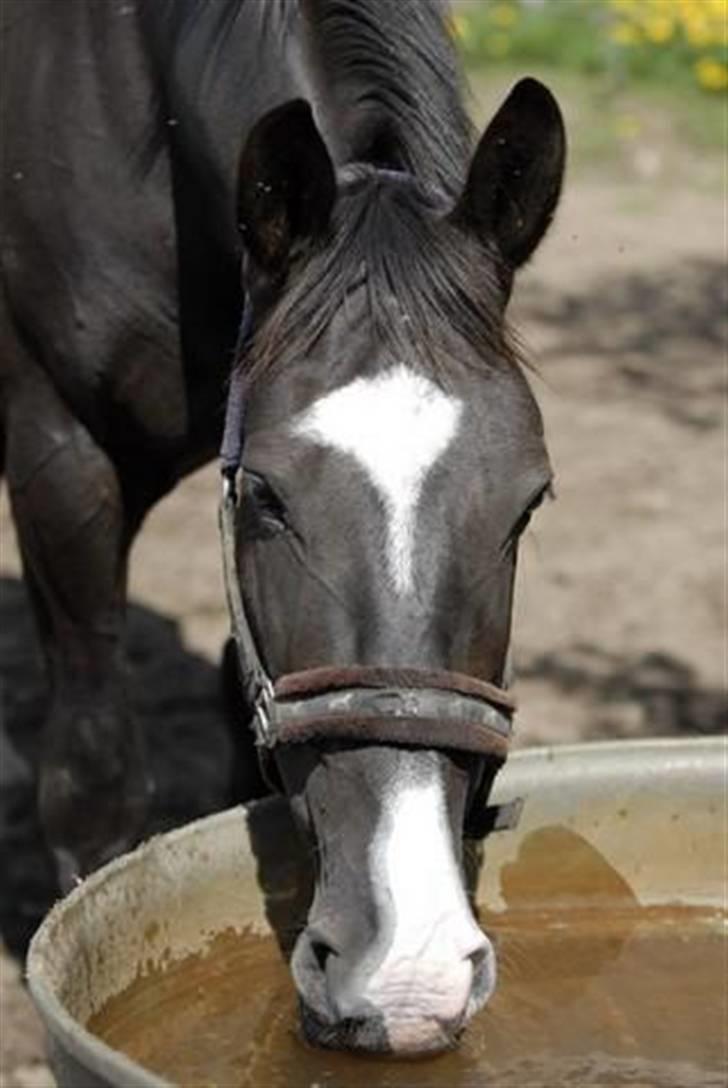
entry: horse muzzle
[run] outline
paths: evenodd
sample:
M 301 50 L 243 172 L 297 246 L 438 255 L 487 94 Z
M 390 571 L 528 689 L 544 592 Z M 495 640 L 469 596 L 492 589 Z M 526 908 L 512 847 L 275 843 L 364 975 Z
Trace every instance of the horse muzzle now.
M 314 930 L 306 930 L 299 939 L 291 964 L 300 999 L 303 1034 L 309 1043 L 335 1049 L 391 1054 L 400 1057 L 425 1056 L 451 1049 L 474 1014 L 487 1002 L 495 987 L 495 957 L 491 943 L 470 919 L 453 919 L 427 947 L 393 950 L 377 963 L 372 952 L 354 958 L 327 945 Z

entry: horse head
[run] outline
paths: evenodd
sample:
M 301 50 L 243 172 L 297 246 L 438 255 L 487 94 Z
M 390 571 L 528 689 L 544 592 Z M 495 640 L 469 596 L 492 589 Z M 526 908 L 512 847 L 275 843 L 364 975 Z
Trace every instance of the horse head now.
M 515 272 L 533 252 L 552 218 L 560 191 L 566 142 L 558 106 L 543 85 L 528 79 L 518 84 L 481 137 L 459 196 L 454 201 L 406 171 L 370 163 L 335 164 L 305 102 L 289 102 L 263 117 L 249 135 L 240 164 L 239 215 L 246 251 L 245 286 L 255 330 L 239 361 L 245 389 L 245 447 L 235 549 L 241 601 L 271 689 L 304 706 L 285 739 L 269 749 L 269 771 L 279 781 L 312 848 L 316 893 L 291 961 L 307 1038 L 322 1045 L 405 1054 L 429 1053 L 449 1047 L 494 989 L 495 961 L 492 945 L 477 924 L 463 880 L 462 838 L 505 756 L 507 662 L 518 539 L 552 483 L 541 418 L 508 331 L 505 314 Z

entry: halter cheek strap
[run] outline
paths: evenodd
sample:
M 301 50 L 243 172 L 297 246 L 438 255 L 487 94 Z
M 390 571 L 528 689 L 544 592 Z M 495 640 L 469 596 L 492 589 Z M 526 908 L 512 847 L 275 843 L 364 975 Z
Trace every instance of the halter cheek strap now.
M 221 471 L 223 479 L 234 492 L 235 478 L 241 466 L 244 444 L 244 375 L 238 362 L 245 346 L 251 338 L 253 330 L 253 308 L 250 296 L 246 295 L 244 307 L 235 353 L 235 363 L 230 379 L 227 398 L 223 436 L 219 454 Z

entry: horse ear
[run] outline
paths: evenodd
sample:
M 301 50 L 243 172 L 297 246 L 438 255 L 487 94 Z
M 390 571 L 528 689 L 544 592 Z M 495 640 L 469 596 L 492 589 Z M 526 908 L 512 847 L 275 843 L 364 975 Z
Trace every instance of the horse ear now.
M 547 88 L 535 79 L 526 78 L 516 85 L 485 131 L 475 152 L 464 191 L 454 213 L 457 221 L 476 232 L 485 241 L 495 240 L 502 255 L 513 269 L 524 263 L 536 248 L 552 219 L 560 196 L 566 152 L 566 138 L 562 116 L 556 100 Z
M 276 276 L 286 268 L 293 245 L 321 235 L 327 226 L 336 193 L 336 182 L 334 168 L 323 140 L 314 122 L 310 105 L 302 99 L 295 99 L 266 113 L 251 130 L 240 158 L 238 190 L 238 216 L 246 247 L 262 271 Z

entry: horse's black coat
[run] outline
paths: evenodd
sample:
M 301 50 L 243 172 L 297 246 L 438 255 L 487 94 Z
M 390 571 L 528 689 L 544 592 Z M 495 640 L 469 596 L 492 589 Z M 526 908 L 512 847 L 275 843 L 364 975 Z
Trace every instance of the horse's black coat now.
M 256 337 L 239 362 L 248 380 L 245 522 L 239 545 L 244 594 L 271 674 L 337 663 L 448 668 L 500 683 L 505 667 L 518 533 L 551 478 L 538 414 L 503 321 L 514 272 L 539 241 L 557 205 L 565 139 L 558 108 L 545 88 L 529 79 L 517 86 L 470 157 L 470 131 L 442 6 L 435 0 L 248 0 L 7 0 L 2 7 L 4 78 L 2 101 L 2 449 L 26 573 L 48 658 L 52 689 L 39 786 L 41 817 L 65 880 L 129 844 L 144 826 L 149 787 L 137 729 L 124 704 L 123 617 L 129 547 L 150 505 L 216 450 L 244 293 L 254 308 Z M 429 377 L 465 406 L 456 440 L 430 473 L 418 511 L 417 592 L 397 600 L 382 571 L 383 511 L 380 498 L 355 463 L 293 437 L 288 424 L 318 397 L 355 379 L 376 376 L 396 365 Z M 311 797 L 346 796 L 335 784 L 352 777 L 352 801 L 391 779 L 392 752 L 341 747 L 320 761 L 309 751 L 281 768 L 298 813 L 320 842 L 330 833 Z M 327 936 L 332 946 L 369 933 L 355 918 L 367 894 L 366 874 L 337 869 L 336 850 L 320 874 L 319 910 L 332 901 L 345 925 Z M 441 767 L 455 838 L 474 787 L 494 770 L 443 754 L 422 753 Z M 334 1014 L 317 1003 L 322 1037 L 367 1047 L 387 1044 L 372 1019 L 340 1032 Z M 386 798 L 350 813 L 353 841 L 366 845 Z M 305 957 L 298 982 L 320 992 L 325 957 Z M 247 260 L 240 283 L 241 236 Z

